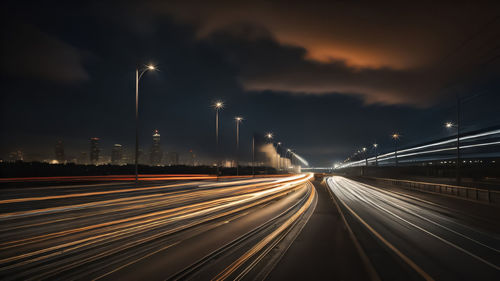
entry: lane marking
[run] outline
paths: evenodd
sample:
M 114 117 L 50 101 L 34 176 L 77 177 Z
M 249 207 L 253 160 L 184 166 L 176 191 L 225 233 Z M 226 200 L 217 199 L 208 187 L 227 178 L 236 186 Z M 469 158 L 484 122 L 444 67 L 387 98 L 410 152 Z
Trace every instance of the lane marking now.
M 418 273 L 426 280 L 431 281 L 435 280 L 414 262 L 395 247 L 367 223 L 355 212 L 341 199 L 337 195 L 337 197 L 344 207 L 355 217 L 374 235 L 390 249 L 404 261 L 413 269 Z
M 366 201 L 364 202 L 369 202 L 376 207 L 385 212 L 391 215 L 424 232 L 447 244 L 464 253 L 486 264 L 495 269 L 500 270 L 500 267 L 495 265 L 484 259 L 470 252 L 451 242 L 445 239 L 440 236 L 429 231 L 405 219 L 391 211 L 383 207 L 379 204 L 370 199 L 364 200 L 359 197 L 359 195 L 354 195 L 357 197 L 361 200 Z
M 496 252 L 500 253 L 500 250 L 497 249 L 478 241 L 466 235 L 454 230 L 434 221 L 418 214 L 408 209 L 400 209 L 403 211 L 413 215 L 417 217 L 427 221 L 435 225 L 443 228 L 455 234 L 471 241 L 487 248 Z M 390 196 L 392 196 L 391 192 L 386 191 L 373 186 L 368 185 L 361 183 L 362 184 L 366 187 L 374 190 L 375 191 L 386 193 Z M 397 206 L 391 203 L 387 203 L 394 207 L 398 207 Z M 379 195 L 372 193 L 371 194 L 381 198 Z M 405 196 L 400 196 L 403 197 Z
M 277 236 L 282 232 L 292 223 L 303 213 L 309 208 L 311 204 L 316 193 L 315 189 L 313 188 L 310 193 L 309 197 L 305 203 L 295 214 L 282 224 L 275 230 L 263 239 L 258 243 L 230 265 L 211 280 L 217 281 L 226 279 L 245 262 L 261 250 L 268 244 Z
M 170 244 L 157 250 L 150 253 L 138 259 L 132 261 L 115 269 L 104 274 L 93 279 L 91 280 L 98 280 L 117 271 L 122 269 L 130 265 L 138 262 L 155 254 L 162 251 L 167 249 L 180 243 L 183 240 Z
M 286 183 L 279 187 L 276 187 L 270 190 L 266 190 L 257 192 L 251 196 L 247 195 L 242 197 L 242 195 L 218 199 L 214 201 L 205 202 L 194 204 L 195 205 L 214 205 L 216 206 L 206 209 L 202 209 L 202 207 L 198 207 L 205 213 L 209 210 L 213 211 L 225 208 L 229 205 L 233 205 L 250 201 L 255 200 L 254 202 L 246 205 L 215 216 L 218 217 L 242 210 L 256 205 L 263 201 L 268 201 L 280 196 L 283 192 L 287 192 L 291 189 L 295 188 L 301 184 L 309 178 L 301 180 L 297 180 L 292 183 Z M 80 243 L 86 240 L 97 240 L 98 237 L 94 236 L 83 240 L 70 242 L 62 245 L 58 245 L 51 248 L 25 254 L 7 259 L 7 261 L 14 259 L 18 259 L 55 249 L 56 248 L 60 248 Z M 180 213 L 191 213 L 188 215 L 179 216 L 179 213 L 171 215 L 177 215 L 176 220 L 186 217 L 192 217 L 201 212 L 202 211 L 197 211 L 192 214 L 193 210 L 186 210 Z M 212 203 L 216 201 L 227 201 L 236 200 L 233 198 L 247 198 L 234 202 L 230 202 L 222 205 Z M 106 236 L 113 235 L 122 231 L 127 231 L 131 229 L 129 226 L 127 229 L 115 232 L 102 234 L 99 236 Z M 136 228 L 144 228 L 150 226 L 142 221 Z M 162 217 L 149 221 L 153 221 L 150 225 L 156 223 L 159 219 L 162 223 L 166 220 Z M 31 262 L 34 260 L 28 260 L 30 261 L 20 262 L 21 265 L 27 262 Z M 87 245 L 80 245 L 75 248 L 80 248 Z M 176 209 L 170 209 L 166 211 L 171 212 Z M 49 257 L 54 255 L 54 253 L 47 256 Z M 38 257 L 35 261 L 40 259 Z M 4 260 L 0 262 L 6 262 Z M 46 256 L 41 258 L 48 257 Z
M 372 263 L 363 249 L 359 241 L 356 237 L 352 229 L 348 223 L 343 212 L 334 197 L 337 197 L 329 187 L 328 183 L 326 183 L 326 189 L 327 189 L 330 196 L 342 218 L 343 221 L 356 248 L 364 264 L 367 269 L 372 280 L 380 281 L 381 280 L 379 276 Z

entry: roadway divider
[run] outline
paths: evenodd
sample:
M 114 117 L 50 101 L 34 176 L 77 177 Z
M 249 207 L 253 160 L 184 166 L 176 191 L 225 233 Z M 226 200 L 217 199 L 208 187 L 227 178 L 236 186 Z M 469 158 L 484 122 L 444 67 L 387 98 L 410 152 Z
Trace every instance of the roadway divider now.
M 389 183 L 400 186 L 407 189 L 439 194 L 449 196 L 456 197 L 468 200 L 497 205 L 500 205 L 500 191 L 460 186 L 444 184 L 405 180 L 373 177 L 362 177 L 364 178 L 383 183 Z

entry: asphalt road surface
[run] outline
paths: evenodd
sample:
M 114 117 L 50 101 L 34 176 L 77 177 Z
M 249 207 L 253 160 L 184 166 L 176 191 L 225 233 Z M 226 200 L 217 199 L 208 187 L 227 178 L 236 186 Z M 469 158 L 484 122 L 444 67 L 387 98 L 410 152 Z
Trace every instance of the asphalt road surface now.
M 281 177 L 213 180 L 178 180 L 161 184 L 153 182 L 141 183 L 138 187 L 126 182 L 94 184 L 66 185 L 3 189 L 0 202 L 0 280 L 35 280 L 46 279 L 55 280 L 92 279 L 124 280 L 209 279 L 218 280 L 244 278 L 305 214 L 313 209 L 317 198 L 316 191 L 309 182 L 310 174 Z
M 448 207 L 430 202 L 410 195 L 382 189 L 339 176 L 327 178 L 327 183 L 349 224 L 376 272 L 381 280 L 500 280 L 500 238 L 499 234 L 475 227 L 451 215 Z
M 364 266 L 363 262 L 358 253 L 339 213 L 327 189 L 327 185 L 323 182 L 315 181 L 313 182 L 318 194 L 318 202 L 313 214 L 305 226 L 286 252 L 283 257 L 269 275 L 267 280 L 313 280 L 317 281 L 322 280 L 354 280 L 365 281 L 371 278 Z

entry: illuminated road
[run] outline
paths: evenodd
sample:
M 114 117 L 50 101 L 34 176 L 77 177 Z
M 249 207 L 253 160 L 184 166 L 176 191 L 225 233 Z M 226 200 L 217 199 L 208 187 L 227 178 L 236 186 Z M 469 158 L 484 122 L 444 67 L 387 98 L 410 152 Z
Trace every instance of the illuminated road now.
M 97 184 L 65 185 L 54 187 L 38 187 L 19 189 L 4 189 L 0 201 L 0 279 L 5 280 L 73 279 L 146 280 L 157 280 L 190 278 L 224 280 L 251 275 L 254 267 L 266 267 L 259 262 L 302 220 L 313 210 L 317 199 L 316 191 L 309 182 L 310 174 L 283 177 L 223 179 L 219 182 L 193 179 L 189 181 L 178 179 L 167 184 L 144 182 L 137 188 L 125 182 Z
M 500 236 L 468 225 L 456 217 L 451 215 L 449 208 L 407 195 L 388 191 L 338 176 L 327 178 L 327 183 L 343 213 L 349 226 L 353 231 L 371 265 L 382 280 L 500 280 Z

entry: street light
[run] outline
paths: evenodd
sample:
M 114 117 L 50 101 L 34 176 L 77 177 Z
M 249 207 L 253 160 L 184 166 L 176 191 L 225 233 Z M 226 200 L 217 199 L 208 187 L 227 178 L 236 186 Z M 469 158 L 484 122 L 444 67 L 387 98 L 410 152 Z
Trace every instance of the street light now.
M 252 135 L 252 177 L 255 177 L 255 135 Z
M 273 138 L 273 134 L 269 132 L 268 133 L 267 132 L 265 136 L 272 144 L 272 141 L 271 141 Z M 272 157 L 271 159 L 271 166 L 272 164 Z
M 458 120 L 460 117 L 460 101 L 458 97 L 457 96 L 457 123 L 456 125 L 451 122 L 447 122 L 444 124 L 445 128 L 450 129 L 454 127 L 458 128 L 457 129 L 456 139 L 457 139 L 456 147 L 457 151 L 456 160 L 456 182 L 458 186 L 460 183 L 460 173 L 459 175 L 460 167 L 460 129 L 459 125 L 460 123 Z
M 136 131 L 135 152 L 135 180 L 136 186 L 138 183 L 138 160 L 139 140 L 139 131 L 138 116 L 139 112 L 138 108 L 139 96 L 139 82 L 145 72 L 149 71 L 153 71 L 157 69 L 156 68 L 152 63 L 141 68 L 136 68 L 136 105 L 135 109 L 136 125 Z
M 373 144 L 373 148 L 375 151 L 375 166 L 378 166 L 378 154 L 377 150 L 378 144 L 376 143 Z
M 368 161 L 367 154 L 366 150 L 367 152 L 367 148 L 365 147 L 363 147 L 362 150 L 364 154 L 365 158 L 365 166 L 368 166 Z
M 236 118 L 235 116 L 236 128 L 236 146 L 237 150 L 236 153 L 236 170 L 238 176 L 239 174 L 239 124 L 242 122 L 243 118 L 239 116 L 237 116 Z
M 395 165 L 398 166 L 397 151 L 397 141 L 399 140 L 400 136 L 401 135 L 397 133 L 393 133 L 392 136 L 391 136 L 394 141 L 395 145 Z
M 216 136 L 216 158 L 218 157 L 218 153 L 219 135 L 219 111 L 224 108 L 224 104 L 223 102 L 219 100 L 214 103 L 213 106 L 216 112 L 216 126 L 215 130 Z M 217 158 L 216 161 L 216 171 L 217 175 L 216 176 L 218 181 L 219 171 L 219 164 Z
M 281 146 L 282 143 L 281 142 L 277 142 L 276 150 L 277 154 L 277 167 L 279 171 L 281 165 L 280 164 L 280 155 L 278 151 L 278 147 Z

